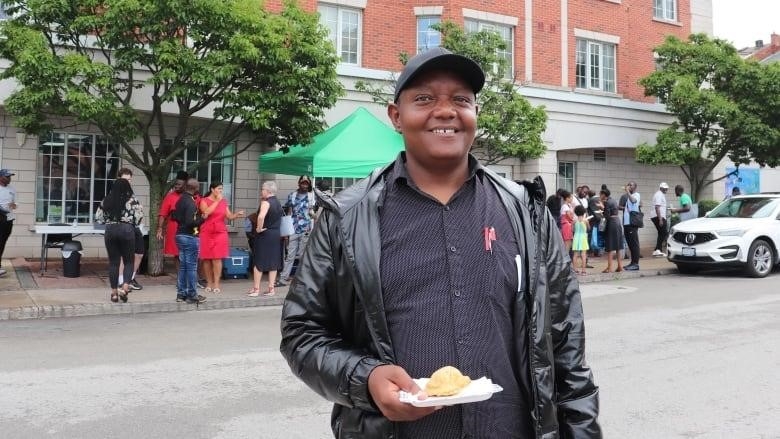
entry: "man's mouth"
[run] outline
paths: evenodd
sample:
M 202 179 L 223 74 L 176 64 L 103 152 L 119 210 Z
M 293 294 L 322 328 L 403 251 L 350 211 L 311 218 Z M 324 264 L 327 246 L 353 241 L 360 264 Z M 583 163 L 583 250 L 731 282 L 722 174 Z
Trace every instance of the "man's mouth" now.
M 453 128 L 439 128 L 431 130 L 431 132 L 437 135 L 450 135 L 454 134 L 458 131 L 457 130 Z

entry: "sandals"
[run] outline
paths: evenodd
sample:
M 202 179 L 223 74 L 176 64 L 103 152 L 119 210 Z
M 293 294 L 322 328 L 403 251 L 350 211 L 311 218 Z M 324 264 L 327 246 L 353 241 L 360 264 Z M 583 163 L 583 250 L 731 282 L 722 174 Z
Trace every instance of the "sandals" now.
M 263 297 L 271 297 L 275 295 L 275 292 L 274 287 L 270 287 L 268 291 L 262 294 Z
M 210 291 L 214 294 L 221 294 L 222 292 L 223 291 L 219 288 L 214 288 Z
M 251 288 L 251 289 L 247 291 L 246 295 L 250 297 L 259 297 L 260 295 L 260 293 L 259 288 Z
M 125 303 L 128 301 L 128 291 L 123 289 L 121 291 L 120 289 L 118 295 L 124 304 Z
M 111 302 L 117 303 L 119 301 L 119 297 L 117 292 L 112 292 L 110 298 Z
M 213 293 L 214 289 L 211 288 L 211 287 L 207 287 L 203 290 L 207 293 Z

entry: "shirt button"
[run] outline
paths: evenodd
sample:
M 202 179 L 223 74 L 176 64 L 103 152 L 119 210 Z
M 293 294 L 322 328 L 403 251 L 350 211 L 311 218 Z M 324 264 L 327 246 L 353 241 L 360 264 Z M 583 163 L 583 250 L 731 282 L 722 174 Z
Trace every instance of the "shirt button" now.
M 454 292 L 454 296 L 456 297 L 460 297 L 461 296 L 461 292 L 459 290 L 455 290 Z
M 457 344 L 462 345 L 464 343 L 462 339 L 458 339 L 456 342 Z
M 450 251 L 454 253 L 455 251 L 456 253 L 456 248 L 455 246 L 451 246 L 450 249 Z
M 448 206 L 444 206 L 444 210 L 446 211 L 450 211 L 450 207 Z

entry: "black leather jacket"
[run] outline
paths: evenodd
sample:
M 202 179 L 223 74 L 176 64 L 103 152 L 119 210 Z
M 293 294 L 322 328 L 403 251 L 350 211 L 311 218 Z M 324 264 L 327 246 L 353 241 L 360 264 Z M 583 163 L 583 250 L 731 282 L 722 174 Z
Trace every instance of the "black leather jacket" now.
M 390 340 L 381 297 L 379 211 L 386 175 L 392 163 L 334 197 L 321 199 L 324 211 L 316 223 L 283 307 L 281 327 L 282 334 L 281 351 L 294 373 L 316 392 L 335 403 L 332 415 L 332 427 L 336 438 L 397 438 L 394 423 L 384 418 L 373 403 L 367 388 L 368 376 L 375 366 L 394 363 L 394 351 Z M 528 301 L 529 332 L 516 334 L 529 339 L 528 352 L 533 399 L 531 416 L 539 439 L 570 438 L 602 438 L 598 422 L 598 391 L 585 360 L 583 316 L 579 289 L 558 230 L 544 204 L 545 192 L 541 178 L 520 186 L 484 168 L 487 182 L 495 186 L 509 214 L 519 242 L 529 243 L 518 251 L 525 262 L 522 291 L 516 299 Z

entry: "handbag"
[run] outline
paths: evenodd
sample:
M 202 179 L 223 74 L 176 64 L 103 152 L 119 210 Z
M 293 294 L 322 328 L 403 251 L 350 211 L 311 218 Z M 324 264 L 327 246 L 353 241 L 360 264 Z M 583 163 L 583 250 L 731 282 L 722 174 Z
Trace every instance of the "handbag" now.
M 644 227 L 644 216 L 643 212 L 639 211 L 629 211 L 629 225 L 639 228 Z
M 295 232 L 293 223 L 293 219 L 291 215 L 281 217 L 280 232 L 280 236 L 284 237 L 287 236 L 293 235 Z

